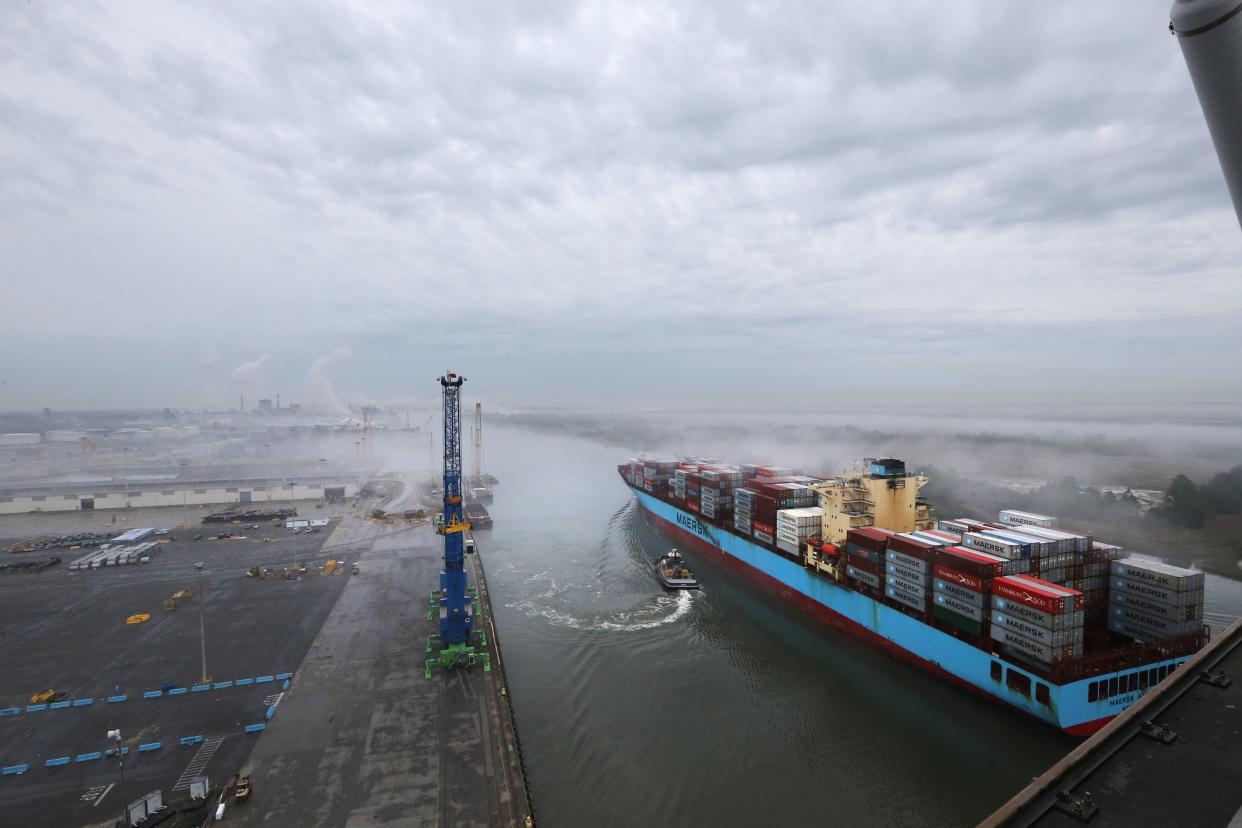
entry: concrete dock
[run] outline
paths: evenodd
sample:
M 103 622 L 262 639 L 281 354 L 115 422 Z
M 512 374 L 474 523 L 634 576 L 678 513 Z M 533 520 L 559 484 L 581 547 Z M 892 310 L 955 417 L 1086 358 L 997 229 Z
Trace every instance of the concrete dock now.
M 226 799 L 227 821 L 258 825 L 530 825 L 531 808 L 480 565 L 471 555 L 472 582 L 479 585 L 492 668 L 423 675 L 426 640 L 434 625 L 426 618 L 428 593 L 437 586 L 443 546 L 430 525 L 377 525 L 342 507 L 332 510 L 333 524 L 322 532 L 296 534 L 281 525 L 176 528 L 149 563 L 70 573 L 63 567 L 0 579 L 0 823 L 33 826 L 112 826 L 124 802 L 161 789 L 166 802 L 186 797 L 189 778 L 201 772 L 216 786 L 240 771 L 252 774 L 255 792 L 244 805 Z M 52 533 L 94 525 L 98 517 L 44 515 L 0 526 L 10 532 Z M 246 578 L 246 570 L 257 565 L 283 567 L 300 562 L 311 568 L 295 579 Z M 172 527 L 183 519 L 182 510 L 143 510 L 139 525 Z M 126 749 L 124 788 L 105 733 L 119 727 Z M 201 683 L 199 607 L 204 610 L 210 683 Z M 30 703 L 31 693 L 48 688 L 66 692 L 65 701 L 43 707 Z M 193 562 L 206 561 L 205 595 L 199 595 Z M 164 600 L 188 585 L 194 595 L 165 610 Z M 223 528 L 246 535 L 238 540 L 207 540 Z M 201 824 L 201 815 L 188 815 L 167 825 Z M 129 615 L 149 614 L 143 623 L 126 624 Z M 344 565 L 321 567 L 329 558 Z
M 244 825 L 296 824 L 354 826 L 522 826 L 534 824 L 483 578 L 477 557 L 470 556 L 472 583 L 478 584 L 493 667 L 436 673 L 430 682 L 423 677 L 426 638 L 436 627 L 426 618 L 428 593 L 437 585 L 442 561 L 442 540 L 427 526 L 408 528 L 362 524 L 357 536 L 342 536 L 342 544 L 366 547 L 358 559 L 360 574 L 351 578 L 298 670 L 297 681 L 281 701 L 275 726 L 263 734 L 242 771 L 253 777 L 254 798 L 230 815 Z
M 1024 828 L 1031 825 L 1047 828 L 1070 828 L 1088 823 L 1094 826 L 1168 825 L 1189 826 L 1242 826 L 1242 624 L 1241 620 L 1215 636 L 1211 642 L 1165 681 L 1026 787 L 981 824 L 981 828 Z

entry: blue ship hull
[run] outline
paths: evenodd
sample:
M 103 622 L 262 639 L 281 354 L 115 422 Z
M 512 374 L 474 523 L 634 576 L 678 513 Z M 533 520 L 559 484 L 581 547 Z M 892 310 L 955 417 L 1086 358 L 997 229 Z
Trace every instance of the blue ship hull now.
M 642 508 L 682 544 L 700 550 L 746 576 L 793 605 L 832 626 L 959 685 L 1035 717 L 1075 735 L 1089 735 L 1141 698 L 1145 689 L 1125 690 L 1134 674 L 1164 667 L 1166 672 L 1187 660 L 1186 656 L 1156 661 L 1115 673 L 1107 673 L 1063 684 L 1055 684 L 1023 667 L 981 649 L 857 591 L 838 585 L 834 581 L 734 532 L 710 524 L 695 515 L 631 486 Z M 1105 699 L 1089 700 L 1091 684 L 1116 677 L 1121 691 Z

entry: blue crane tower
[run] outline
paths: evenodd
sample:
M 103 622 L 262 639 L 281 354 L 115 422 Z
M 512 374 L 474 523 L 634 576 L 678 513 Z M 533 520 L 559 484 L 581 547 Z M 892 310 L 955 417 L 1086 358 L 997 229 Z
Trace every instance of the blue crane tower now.
M 461 444 L 460 389 L 466 379 L 449 371 L 439 379 L 443 392 L 444 444 L 443 459 L 443 510 L 437 523 L 437 533 L 444 537 L 444 568 L 440 574 L 439 590 L 431 594 L 428 615 L 429 621 L 438 613 L 439 633 L 428 636 L 427 653 L 433 653 L 437 644 L 441 649 L 439 655 L 428 660 L 425 667 L 425 677 L 429 680 L 434 666 L 450 667 L 471 666 L 478 661 L 483 661 L 485 671 L 491 671 L 487 652 L 477 652 L 470 642 L 474 627 L 476 590 L 469 588 L 467 574 L 464 567 L 465 539 L 470 526 L 463 513 Z M 486 639 L 480 629 L 478 642 L 486 647 Z

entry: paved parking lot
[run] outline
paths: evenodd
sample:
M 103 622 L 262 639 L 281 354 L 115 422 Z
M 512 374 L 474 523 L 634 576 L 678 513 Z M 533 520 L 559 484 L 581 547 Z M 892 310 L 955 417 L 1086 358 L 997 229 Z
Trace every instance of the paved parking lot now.
M 84 758 L 107 749 L 106 731 L 120 727 L 129 750 L 124 771 L 130 799 L 159 787 L 168 799 L 192 762 L 213 778 L 224 779 L 238 769 L 258 736 L 243 732 L 247 724 L 261 723 L 284 683 L 275 675 L 295 672 L 349 577 L 349 565 L 370 542 L 366 527 L 350 526 L 333 535 L 336 523 L 317 534 L 303 534 L 267 524 L 256 530 L 212 525 L 210 532 L 239 531 L 247 536 L 240 540 L 192 540 L 209 528 L 181 530 L 146 563 L 76 573 L 62 566 L 36 574 L 0 576 L 0 709 L 11 713 L 0 716 L 0 767 L 30 766 L 27 772 L 0 776 L 0 810 L 5 824 L 60 826 L 108 822 L 120 813 L 121 798 L 117 760 Z M 0 537 L 71 531 L 81 515 L 22 516 L 19 521 L 0 520 Z M 304 561 L 313 569 L 297 581 L 251 579 L 244 572 L 255 565 L 282 566 Z M 70 707 L 27 711 L 31 694 L 49 688 L 66 692 Z M 184 519 L 180 510 L 150 510 L 127 525 L 171 526 Z M 193 690 L 201 675 L 199 607 L 203 612 L 211 689 Z M 346 561 L 341 574 L 319 575 L 313 568 L 330 558 Z M 164 601 L 185 586 L 195 594 L 165 610 Z M 143 694 L 171 685 L 185 691 L 146 699 Z M 205 562 L 204 593 L 200 595 L 194 561 Z M 142 613 L 151 617 L 143 623 L 126 624 L 127 617 Z M 45 762 L 69 756 L 69 764 L 48 768 Z M 202 743 L 180 745 L 182 737 L 203 736 Z M 66 563 L 87 551 L 60 553 Z M 162 747 L 139 752 L 140 746 L 158 742 Z

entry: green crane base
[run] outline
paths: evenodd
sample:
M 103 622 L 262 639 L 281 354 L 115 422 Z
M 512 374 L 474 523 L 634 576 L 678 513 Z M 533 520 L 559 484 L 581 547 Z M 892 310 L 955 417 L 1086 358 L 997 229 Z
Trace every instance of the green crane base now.
M 463 643 L 449 645 L 441 650 L 439 655 L 425 661 L 424 680 L 431 680 L 434 668 L 438 666 L 446 669 L 462 667 L 469 668 L 480 662 L 483 664 L 484 672 L 490 672 L 490 663 L 489 652 L 476 652 L 475 648 Z M 427 652 L 431 652 L 432 640 L 439 640 L 439 635 L 429 636 Z

